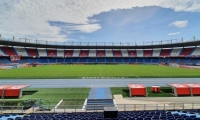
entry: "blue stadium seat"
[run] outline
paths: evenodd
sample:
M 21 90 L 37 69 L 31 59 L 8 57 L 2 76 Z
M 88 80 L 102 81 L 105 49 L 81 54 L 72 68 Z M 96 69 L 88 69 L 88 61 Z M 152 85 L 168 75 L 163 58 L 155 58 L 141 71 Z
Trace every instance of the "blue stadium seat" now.
M 78 62 L 81 63 L 87 63 L 87 58 L 80 58 Z
M 124 63 L 130 63 L 130 62 L 129 58 L 123 58 Z
M 137 59 L 135 58 L 130 58 L 130 62 L 135 63 L 137 62 Z
M 57 63 L 64 63 L 64 59 L 62 58 L 57 58 Z
M 64 61 L 64 63 L 71 63 L 71 58 L 65 58 Z
M 123 63 L 123 59 L 121 58 L 114 58 L 115 63 Z
M 56 58 L 48 58 L 50 64 L 51 63 L 56 63 Z
M 88 58 L 88 63 L 96 63 L 96 58 Z
M 144 58 L 142 62 L 148 63 L 152 63 L 151 60 L 151 58 Z
M 40 58 L 40 63 L 49 63 L 47 58 Z
M 196 114 L 198 110 L 192 110 L 192 112 L 184 111 L 160 111 L 154 110 L 156 111 L 150 110 L 152 111 L 119 111 L 118 113 L 118 117 L 116 118 L 104 118 L 103 112 L 95 112 L 71 113 L 35 113 L 23 115 L 20 116 L 15 114 L 1 114 L 0 116 L 0 120 L 2 119 L 9 120 L 200 120 L 200 115 Z M 21 117 L 22 116 L 24 117 Z
M 140 63 L 144 63 L 144 58 L 137 58 L 137 62 Z
M 106 63 L 114 63 L 114 59 L 112 58 L 106 58 Z
M 97 63 L 105 63 L 105 58 L 97 58 Z

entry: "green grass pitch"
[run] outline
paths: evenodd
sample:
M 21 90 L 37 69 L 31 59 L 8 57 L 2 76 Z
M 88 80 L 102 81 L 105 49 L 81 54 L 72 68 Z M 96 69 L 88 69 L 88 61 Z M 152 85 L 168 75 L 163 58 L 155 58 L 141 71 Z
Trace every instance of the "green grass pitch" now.
M 6 102 L 12 101 L 16 101 L 17 104 L 19 102 L 17 101 L 25 100 L 29 100 L 29 99 L 33 100 L 37 100 L 41 99 L 49 102 L 45 102 L 42 104 L 49 106 L 47 103 L 50 102 L 50 108 L 52 108 L 59 103 L 62 99 L 66 101 L 65 105 L 83 105 L 83 104 L 85 100 L 88 96 L 89 94 L 90 88 L 26 88 L 23 92 L 23 97 L 19 99 L 17 98 L 9 98 L 1 99 L 0 97 L 0 107 L 1 105 L 1 100 L 4 101 L 8 101 Z M 15 103 L 13 106 L 17 106 Z
M 59 109 L 67 108 L 82 108 L 82 104 L 83 105 L 85 100 L 88 96 L 89 94 L 90 88 L 26 88 L 23 92 L 23 97 L 19 99 L 17 98 L 13 99 L 9 98 L 1 99 L 0 97 L 0 107 L 1 105 L 1 100 L 9 102 L 9 107 L 11 103 L 14 106 L 21 106 L 17 103 L 20 101 L 32 99 L 33 100 L 38 100 L 40 99 L 45 100 L 43 104 L 45 107 L 45 104 L 48 108 L 49 106 L 46 101 L 50 102 L 50 107 L 51 109 L 56 105 L 58 104 L 60 100 L 64 100 L 63 101 L 59 107 Z M 152 93 L 150 87 L 147 88 L 148 96 L 149 97 L 174 97 L 170 94 L 171 92 L 171 88 L 169 87 L 162 87 L 161 92 L 159 93 Z M 126 87 L 110 87 L 112 95 L 121 94 L 124 98 L 129 97 L 129 89 Z M 2 105 L 5 106 L 7 105 Z
M 0 79 L 12 79 L 21 78 L 23 79 L 28 78 L 32 79 L 37 78 L 47 78 L 45 79 L 52 78 L 72 78 L 93 77 L 116 77 L 137 78 L 164 78 L 168 78 L 193 77 L 199 78 L 200 76 L 200 70 L 190 69 L 178 68 L 165 66 L 153 65 L 45 65 L 41 66 L 25 68 L 20 68 L 8 70 L 0 70 Z

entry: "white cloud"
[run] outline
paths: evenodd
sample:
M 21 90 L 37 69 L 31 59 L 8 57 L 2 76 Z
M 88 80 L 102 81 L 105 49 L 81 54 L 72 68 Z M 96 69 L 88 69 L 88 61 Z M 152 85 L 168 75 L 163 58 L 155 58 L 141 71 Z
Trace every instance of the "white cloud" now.
M 174 35 L 180 34 L 180 32 L 173 32 L 175 33 L 170 33 L 168 34 L 169 36 Z
M 5 36 L 28 37 L 41 39 L 45 39 L 55 41 L 61 41 L 69 39 L 67 34 L 61 34 L 61 27 L 57 26 L 51 26 L 48 21 L 57 21 L 61 22 L 75 24 L 69 27 L 69 32 L 65 30 L 65 33 L 74 33 L 70 30 L 75 30 L 86 33 L 91 33 L 102 28 L 98 23 L 97 24 L 98 20 L 90 20 L 89 18 L 102 12 L 107 12 L 111 10 L 124 9 L 131 9 L 134 7 L 138 7 L 155 6 L 172 9 L 176 11 L 200 12 L 200 0 L 59 0 L 59 2 L 55 0 L 14 0 L 16 1 L 10 0 L 0 0 L 0 33 Z
M 79 36 L 80 39 L 86 39 L 88 37 L 83 36 Z
M 169 24 L 169 26 L 175 26 L 179 28 L 182 28 L 187 26 L 188 24 L 188 20 L 183 20 L 185 21 L 176 21 Z
M 75 30 L 80 31 L 84 33 L 91 33 L 100 29 L 101 29 L 101 26 L 98 24 L 87 24 L 83 25 L 77 25 L 69 26 L 65 27 L 69 29 L 67 30 Z

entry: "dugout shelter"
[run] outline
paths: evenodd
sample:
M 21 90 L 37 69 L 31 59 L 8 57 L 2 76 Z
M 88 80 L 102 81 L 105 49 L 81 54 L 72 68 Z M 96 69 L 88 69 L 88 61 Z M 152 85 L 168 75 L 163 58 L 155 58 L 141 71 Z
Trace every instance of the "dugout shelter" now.
M 10 97 L 21 98 L 22 97 L 22 93 L 24 89 L 30 86 L 31 85 L 0 85 L 0 96 L 1 98 Z
M 127 85 L 129 89 L 129 95 L 130 97 L 139 96 L 143 96 L 147 97 L 148 96 L 147 91 L 146 85 L 145 87 L 143 84 L 127 84 Z

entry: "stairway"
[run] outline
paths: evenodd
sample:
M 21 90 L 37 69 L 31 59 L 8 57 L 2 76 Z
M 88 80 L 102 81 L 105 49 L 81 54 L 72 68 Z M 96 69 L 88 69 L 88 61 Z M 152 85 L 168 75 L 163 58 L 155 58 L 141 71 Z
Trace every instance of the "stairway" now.
M 109 107 L 115 106 L 114 105 L 112 97 L 110 90 L 110 88 L 91 88 L 87 101 L 86 111 L 87 110 L 103 110 L 104 108 L 104 106 Z

